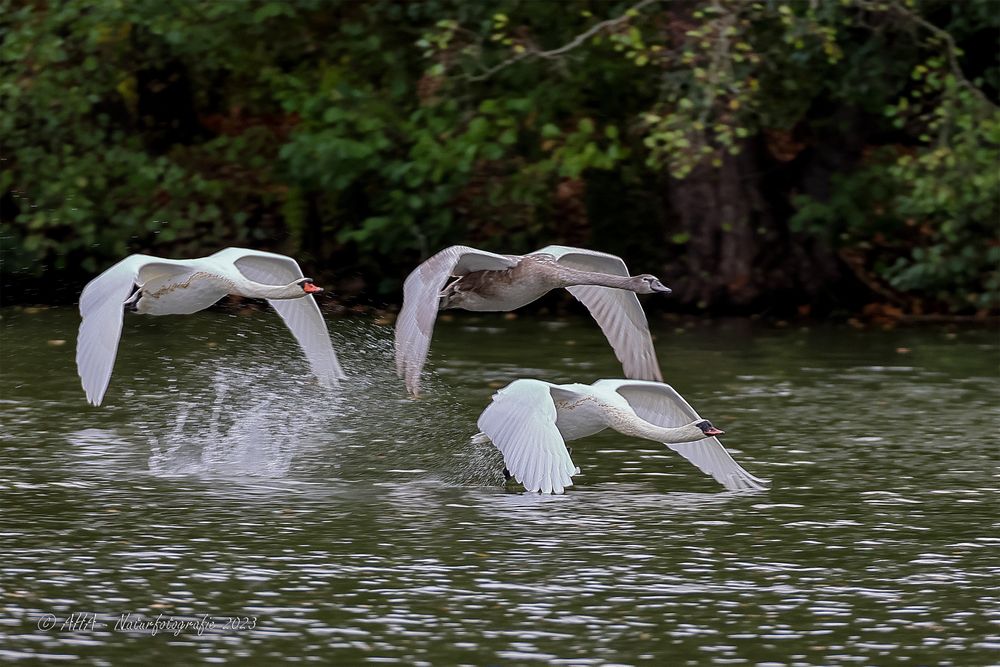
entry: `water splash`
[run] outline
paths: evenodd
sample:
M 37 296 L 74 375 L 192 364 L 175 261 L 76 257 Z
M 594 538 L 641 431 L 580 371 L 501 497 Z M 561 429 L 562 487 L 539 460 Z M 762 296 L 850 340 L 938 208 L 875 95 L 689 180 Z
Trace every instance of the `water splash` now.
M 242 476 L 286 477 L 295 455 L 303 443 L 316 438 L 329 418 L 328 414 L 306 409 L 296 409 L 302 400 L 295 387 L 260 389 L 260 369 L 251 369 L 238 372 L 227 366 L 215 370 L 212 379 L 213 400 L 206 402 L 187 401 L 178 404 L 172 427 L 167 433 L 148 436 L 151 452 L 148 469 L 156 475 L 199 473 L 217 473 Z
M 493 485 L 502 482 L 495 448 L 468 445 L 476 426 L 464 418 L 463 402 L 470 398 L 431 370 L 425 372 L 425 393 L 418 401 L 408 397 L 394 370 L 392 329 L 364 322 L 344 321 L 331 335 L 347 377 L 337 389 L 326 390 L 316 384 L 293 342 L 275 333 L 270 339 L 252 334 L 227 348 L 225 355 L 204 354 L 201 369 L 182 378 L 179 362 L 172 362 L 165 393 L 159 391 L 143 423 L 135 425 L 150 445 L 149 469 L 154 475 L 195 474 L 253 477 L 404 482 L 426 479 L 448 484 Z M 183 368 L 197 362 L 188 352 Z M 266 323 L 261 329 L 265 332 L 281 323 Z

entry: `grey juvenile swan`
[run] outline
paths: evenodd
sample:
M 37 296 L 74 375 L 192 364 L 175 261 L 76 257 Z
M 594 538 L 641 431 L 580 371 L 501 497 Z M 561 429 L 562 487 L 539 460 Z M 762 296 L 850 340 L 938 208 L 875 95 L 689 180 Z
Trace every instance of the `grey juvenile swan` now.
M 344 376 L 335 354 L 321 312 L 311 294 L 324 291 L 303 274 L 295 260 L 283 255 L 239 248 L 227 248 L 207 257 L 183 260 L 175 260 L 137 254 L 125 258 L 89 282 L 81 294 L 79 306 L 82 317 L 77 343 L 76 358 L 79 375 L 88 400 L 92 405 L 100 405 L 109 384 L 121 335 L 125 310 L 149 315 L 190 314 L 207 308 L 228 294 L 266 299 L 282 318 L 300 345 L 320 383 L 332 387 Z
M 730 490 L 765 489 L 767 482 L 752 475 L 735 462 L 716 436 L 724 433 L 705 420 L 669 385 L 656 382 L 611 379 L 599 380 L 592 384 L 554 384 L 532 379 L 520 379 L 499 390 L 479 418 L 476 442 L 490 441 L 502 452 L 506 468 L 505 473 L 524 485 L 527 491 L 559 494 L 573 484 L 571 477 L 579 473 L 564 442 L 588 436 L 609 428 L 624 434 L 662 442 Z
M 552 245 L 525 256 L 501 255 L 463 246 L 453 246 L 439 252 L 421 264 L 409 275 L 404 284 L 404 302 L 395 326 L 395 352 L 397 372 L 411 394 L 419 394 L 421 372 L 427 357 L 437 312 L 451 307 L 475 311 L 511 311 L 534 301 L 553 289 L 565 288 L 587 307 L 605 334 L 629 378 L 661 381 L 662 378 L 645 315 L 635 294 L 668 293 L 672 291 L 651 274 L 630 276 L 623 260 L 614 255 L 584 249 Z

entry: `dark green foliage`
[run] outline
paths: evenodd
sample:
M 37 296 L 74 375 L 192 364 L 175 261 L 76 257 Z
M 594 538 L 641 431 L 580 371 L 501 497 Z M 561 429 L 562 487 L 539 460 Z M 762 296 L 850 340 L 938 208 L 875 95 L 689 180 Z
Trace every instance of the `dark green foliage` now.
M 664 192 L 677 192 L 693 174 L 725 166 L 749 146 L 765 146 L 753 169 L 784 174 L 781 188 L 758 195 L 776 209 L 760 237 L 862 253 L 864 268 L 910 303 L 959 311 L 997 308 L 998 136 L 996 51 L 982 48 L 1000 25 L 989 1 L 955 3 L 890 0 L 651 3 L 559 2 L 226 1 L 165 3 L 159 0 L 31 2 L 0 0 L 3 76 L 0 87 L 2 270 L 9 277 L 57 273 L 77 283 L 131 251 L 191 256 L 238 243 L 296 254 L 336 275 L 364 275 L 371 295 L 394 295 L 409 266 L 443 246 L 461 241 L 518 253 L 552 242 L 595 243 L 667 272 L 691 269 L 700 230 L 679 226 Z M 834 150 L 841 156 L 818 190 L 796 180 L 806 157 Z M 753 278 L 765 292 L 779 272 L 795 285 L 795 268 Z M 742 222 L 722 220 L 721 234 Z

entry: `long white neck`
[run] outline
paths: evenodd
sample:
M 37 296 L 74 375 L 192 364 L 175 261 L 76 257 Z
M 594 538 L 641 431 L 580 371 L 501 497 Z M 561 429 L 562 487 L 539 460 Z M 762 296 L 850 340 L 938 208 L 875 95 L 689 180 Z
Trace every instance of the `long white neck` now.
M 286 285 L 269 285 L 247 280 L 243 283 L 236 286 L 238 291 L 233 292 L 240 296 L 265 299 L 270 300 L 283 300 L 300 298 L 306 295 L 301 285 L 293 283 Z
M 701 440 L 707 437 L 703 431 L 694 422 L 675 428 L 661 427 L 642 419 L 633 413 L 630 415 L 623 410 L 617 418 L 612 420 L 611 427 L 624 434 L 669 444 L 677 444 Z

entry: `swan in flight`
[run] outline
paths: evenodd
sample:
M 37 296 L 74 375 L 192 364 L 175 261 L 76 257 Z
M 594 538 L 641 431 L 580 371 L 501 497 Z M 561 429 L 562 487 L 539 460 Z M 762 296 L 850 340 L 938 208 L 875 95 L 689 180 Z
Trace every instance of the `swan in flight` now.
M 608 339 L 628 378 L 663 381 L 645 316 L 636 294 L 662 293 L 669 294 L 671 290 L 650 274 L 630 276 L 623 259 L 614 255 L 578 248 L 552 245 L 525 256 L 501 255 L 464 246 L 453 246 L 441 251 L 421 264 L 409 275 L 404 284 L 404 301 L 395 327 L 395 351 L 397 372 L 411 394 L 419 395 L 420 375 L 428 354 L 434 323 L 439 310 L 458 308 L 475 311 L 510 311 L 533 302 L 551 290 L 563 287 L 586 306 Z
M 302 348 L 314 373 L 323 385 L 332 386 L 345 377 L 334 352 L 325 323 L 315 300 L 308 295 L 324 291 L 303 274 L 295 260 L 283 255 L 239 248 L 227 248 L 207 257 L 184 260 L 175 260 L 137 254 L 125 258 L 89 282 L 81 294 L 79 305 L 82 320 L 79 331 L 76 354 L 78 372 L 89 403 L 96 406 L 101 404 L 109 383 L 119 344 L 125 311 L 152 315 L 191 314 L 209 307 L 228 294 L 268 300 L 284 321 Z
M 611 379 L 599 380 L 592 384 L 553 384 L 533 379 L 518 379 L 497 392 L 478 420 L 479 433 L 473 438 L 476 443 L 491 441 L 502 453 L 506 467 L 505 474 L 523 484 L 526 490 L 560 494 L 573 483 L 571 477 L 579 473 L 564 442 L 588 436 L 610 427 L 623 434 L 662 442 L 730 490 L 765 489 L 768 482 L 752 475 L 735 462 L 716 436 L 724 433 L 705 420 L 669 385 L 657 382 Z

